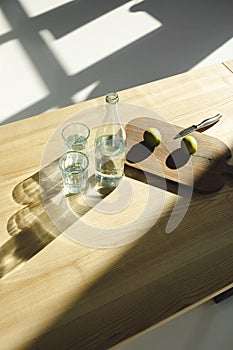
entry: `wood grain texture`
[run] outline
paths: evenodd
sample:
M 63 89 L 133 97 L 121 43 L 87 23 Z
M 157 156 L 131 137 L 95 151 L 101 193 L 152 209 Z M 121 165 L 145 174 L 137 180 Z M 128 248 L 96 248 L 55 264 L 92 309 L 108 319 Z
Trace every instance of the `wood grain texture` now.
M 41 160 L 47 141 L 58 127 L 73 114 L 105 102 L 100 98 L 0 127 L 1 170 L 0 175 L 1 204 L 0 215 L 0 242 L 1 272 L 0 305 L 1 309 L 0 324 L 0 343 L 3 350 L 64 349 L 106 349 L 140 332 L 166 321 L 223 291 L 232 286 L 233 255 L 232 218 L 233 191 L 231 178 L 224 177 L 225 186 L 218 192 L 206 195 L 194 193 L 186 214 L 179 226 L 169 235 L 165 233 L 165 228 L 176 201 L 181 201 L 174 192 L 166 192 L 165 203 L 162 189 L 156 189 L 156 205 L 164 204 L 162 214 L 153 222 L 152 214 L 140 221 L 135 230 L 141 229 L 150 221 L 150 226 L 141 238 L 125 246 L 112 249 L 100 249 L 88 247 L 73 242 L 62 235 L 53 224 L 47 214 L 39 195 L 38 173 Z M 149 108 L 162 116 L 171 123 L 184 127 L 218 113 L 224 114 L 221 122 L 208 129 L 204 134 L 216 137 L 226 143 L 232 152 L 233 146 L 232 132 L 233 88 L 233 74 L 223 63 L 119 92 L 121 102 L 136 104 Z M 141 181 L 129 180 L 136 188 L 139 197 L 150 187 Z M 95 222 L 96 212 L 91 210 L 82 217 Z M 143 209 L 143 201 L 138 200 L 135 210 Z M 119 217 L 112 216 L 110 222 L 117 226 Z M 131 210 L 126 220 L 135 220 Z M 118 232 L 125 232 L 124 224 Z M 228 67 L 233 63 L 227 62 Z

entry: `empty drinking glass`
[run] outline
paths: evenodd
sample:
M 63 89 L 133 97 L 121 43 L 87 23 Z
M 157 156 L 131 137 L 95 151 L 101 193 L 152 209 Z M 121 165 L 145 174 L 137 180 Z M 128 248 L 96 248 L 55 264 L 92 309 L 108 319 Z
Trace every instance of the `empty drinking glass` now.
M 89 139 L 90 134 L 90 130 L 85 124 L 79 123 L 71 123 L 64 127 L 62 131 L 62 137 L 66 145 L 68 150 L 73 151 L 78 151 L 84 153 L 88 155 Z

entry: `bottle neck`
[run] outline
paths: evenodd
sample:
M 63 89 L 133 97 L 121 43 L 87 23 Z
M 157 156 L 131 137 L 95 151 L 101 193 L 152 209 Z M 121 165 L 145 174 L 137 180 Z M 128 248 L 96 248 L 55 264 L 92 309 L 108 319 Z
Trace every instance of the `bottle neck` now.
M 114 103 L 107 103 L 106 106 L 106 116 L 107 122 L 111 122 L 120 123 L 120 120 L 118 112 L 118 103 L 112 104 Z

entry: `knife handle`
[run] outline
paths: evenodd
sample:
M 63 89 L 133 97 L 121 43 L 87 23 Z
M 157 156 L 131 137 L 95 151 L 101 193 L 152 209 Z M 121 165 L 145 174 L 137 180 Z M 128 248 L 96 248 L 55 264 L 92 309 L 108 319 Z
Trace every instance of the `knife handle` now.
M 197 125 L 197 129 L 205 127 L 214 123 L 218 121 L 222 116 L 221 114 L 218 114 L 213 117 L 206 119 Z

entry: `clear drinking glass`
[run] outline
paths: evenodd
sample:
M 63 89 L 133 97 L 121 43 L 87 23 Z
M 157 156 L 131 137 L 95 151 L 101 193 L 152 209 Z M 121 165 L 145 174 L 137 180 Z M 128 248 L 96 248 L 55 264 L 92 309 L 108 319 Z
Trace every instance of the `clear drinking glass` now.
M 59 161 L 59 166 L 62 172 L 63 183 L 66 194 L 70 193 L 73 194 L 82 192 L 87 189 L 88 181 L 88 171 L 89 161 L 87 157 L 84 153 L 75 151 L 69 151 L 62 156 Z
M 90 130 L 85 124 L 79 123 L 71 123 L 64 127 L 62 131 L 62 137 L 65 143 L 68 150 L 73 151 L 78 151 L 84 153 L 88 155 L 89 139 L 90 134 Z

